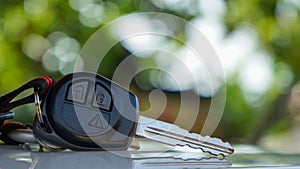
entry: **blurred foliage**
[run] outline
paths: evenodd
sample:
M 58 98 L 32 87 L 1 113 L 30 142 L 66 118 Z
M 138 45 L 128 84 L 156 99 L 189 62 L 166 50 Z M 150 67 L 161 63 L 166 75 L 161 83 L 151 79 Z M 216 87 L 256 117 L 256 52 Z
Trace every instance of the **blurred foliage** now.
M 227 91 L 228 89 L 225 112 L 219 127 L 215 134 L 224 138 L 241 142 L 255 142 L 271 128 L 276 131 L 287 131 L 292 120 L 287 109 L 289 91 L 293 84 L 299 80 L 300 73 L 299 50 L 300 39 L 299 4 L 295 5 L 293 0 L 271 0 L 267 1 L 253 0 L 249 1 L 239 0 L 225 0 L 227 6 L 224 17 L 220 22 L 225 25 L 227 36 L 242 26 L 247 25 L 254 29 L 259 38 L 258 47 L 268 52 L 271 56 L 275 66 L 273 72 L 275 80 L 273 85 L 261 98 L 256 106 L 246 101 L 244 91 L 239 85 L 237 72 L 228 78 Z M 30 79 L 43 75 L 51 75 L 58 78 L 64 74 L 58 70 L 52 71 L 46 69 L 42 57 L 51 44 L 45 43 L 41 51 L 34 51 L 34 57 L 28 55 L 24 43 L 30 35 L 45 39 L 54 32 L 64 33 L 68 37 L 75 39 L 82 46 L 92 34 L 102 26 L 123 15 L 135 12 L 166 12 L 190 20 L 202 16 L 202 11 L 195 9 L 199 5 L 199 1 L 193 0 L 184 3 L 179 1 L 175 6 L 168 5 L 167 0 L 162 1 L 114 0 L 110 1 L 90 0 L 86 2 L 79 0 L 70 0 L 66 1 L 54 0 L 43 1 L 35 0 L 13 1 L 1 0 L 0 5 L 0 93 L 3 94 L 14 89 Z M 107 77 L 111 77 L 113 70 L 129 52 L 123 48 L 121 44 L 117 44 L 109 54 L 110 56 L 100 68 L 102 73 Z M 276 83 L 282 80 L 279 69 L 280 65 L 286 66 L 293 71 L 293 82 L 283 89 Z M 91 13 L 101 16 L 101 20 L 90 19 L 88 11 L 83 14 L 84 9 L 78 10 L 78 6 L 90 2 L 101 4 L 101 6 L 96 6 L 102 13 Z M 17 110 L 17 119 L 27 122 L 32 120 L 22 115 L 31 112 L 31 108 Z M 184 29 L 180 28 L 180 33 L 184 32 Z
M 260 0 L 246 1 L 232 1 L 226 1 L 227 7 L 227 11 L 224 20 L 228 29 L 228 33 L 241 26 L 247 24 L 256 31 L 259 39 L 259 46 L 270 54 L 275 64 L 274 71 L 275 80 L 271 89 L 259 101 L 263 103 L 260 107 L 254 108 L 244 103 L 242 96 L 240 94 L 241 90 L 236 84 L 228 85 L 228 104 L 225 112 L 228 113 L 228 118 L 234 117 L 230 115 L 239 116 L 232 119 L 226 119 L 231 121 L 227 122 L 224 120 L 227 125 L 240 126 L 245 126 L 242 128 L 234 128 L 237 130 L 228 130 L 227 132 L 233 132 L 241 137 L 238 138 L 247 137 L 243 139 L 249 139 L 249 136 L 255 143 L 269 128 L 273 129 L 272 132 L 277 131 L 288 131 L 292 124 L 292 119 L 287 110 L 291 85 L 288 85 L 285 89 L 280 89 L 278 83 L 284 83 L 279 77 L 278 69 L 276 71 L 276 65 L 280 66 L 283 63 L 289 67 L 292 71 L 294 78 L 291 84 L 295 84 L 299 79 L 300 68 L 299 61 L 300 57 L 298 48 L 300 41 L 299 2 L 295 1 L 284 0 L 258 1 Z

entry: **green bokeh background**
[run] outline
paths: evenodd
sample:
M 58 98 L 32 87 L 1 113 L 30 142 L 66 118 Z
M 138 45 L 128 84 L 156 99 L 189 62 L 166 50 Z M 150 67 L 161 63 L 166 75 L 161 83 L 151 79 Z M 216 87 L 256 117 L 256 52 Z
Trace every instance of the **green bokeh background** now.
M 236 143 L 250 143 L 259 144 L 271 148 L 272 142 L 294 134 L 299 122 L 298 111 L 300 100 L 297 100 L 297 86 L 300 76 L 300 56 L 299 52 L 300 38 L 300 23 L 299 17 L 300 3 L 296 0 L 271 0 L 267 1 L 253 0 L 248 1 L 240 0 L 222 1 L 225 10 L 218 22 L 224 26 L 226 33 L 224 38 L 233 34 L 237 30 L 244 26 L 251 28 L 250 33 L 254 31 L 257 37 L 256 48 L 267 53 L 273 65 L 271 74 L 273 78 L 272 84 L 262 93 L 256 94 L 259 98 L 252 102 L 247 101 L 253 94 L 242 87 L 239 78 L 239 72 L 247 63 L 247 59 L 253 57 L 250 52 L 243 62 L 226 80 L 227 97 L 225 110 L 221 121 L 214 135 Z M 64 33 L 64 37 L 73 38 L 81 47 L 94 32 L 110 21 L 127 14 L 138 12 L 160 12 L 172 14 L 188 20 L 204 17 L 204 12 L 207 6 L 214 6 L 215 1 L 209 1 L 204 5 L 198 0 L 183 1 L 153 0 L 124 0 L 114 0 L 110 1 L 92 0 L 87 1 L 75 0 L 47 0 L 43 1 L 35 0 L 16 1 L 0 0 L 0 94 L 4 94 L 16 88 L 25 82 L 33 78 L 44 75 L 50 75 L 56 78 L 60 78 L 64 72 L 47 68 L 42 58 L 52 44 L 45 41 L 43 45 L 39 44 L 33 58 L 26 51 L 25 45 L 36 45 L 27 41 L 29 36 L 47 39 L 54 32 Z M 99 69 L 102 75 L 110 78 L 115 68 L 130 52 L 120 43 L 109 52 L 106 62 Z M 28 123 L 32 122 L 34 111 L 34 105 L 28 105 L 15 109 L 16 120 Z M 147 100 L 148 89 L 142 89 L 134 83 L 131 88 L 139 95 L 142 110 L 149 107 Z M 91 4 L 97 7 L 101 6 L 101 12 L 96 14 L 84 15 L 83 5 Z M 201 96 L 201 111 L 207 111 L 209 106 L 210 98 Z M 172 122 L 172 104 L 170 109 L 161 115 L 160 119 Z M 178 94 L 170 91 L 167 95 L 172 101 L 175 110 Z M 177 37 L 185 40 L 185 29 L 179 26 Z M 196 132 L 201 129 L 201 125 L 195 124 L 191 131 Z M 145 73 L 140 76 L 147 80 L 149 74 Z M 201 115 L 199 122 L 206 117 Z M 243 50 L 238 48 L 232 51 L 234 53 L 238 50 Z M 284 147 L 280 142 L 278 147 Z M 149 63 L 154 62 L 150 58 Z M 96 19 L 101 16 L 101 20 Z M 243 42 L 243 37 L 239 40 Z M 24 95 L 32 92 L 28 91 Z

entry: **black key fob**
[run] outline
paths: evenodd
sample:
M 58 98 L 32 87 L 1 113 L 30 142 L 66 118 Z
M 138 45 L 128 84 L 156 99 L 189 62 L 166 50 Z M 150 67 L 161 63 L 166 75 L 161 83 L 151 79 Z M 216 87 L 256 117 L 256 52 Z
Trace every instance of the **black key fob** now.
M 138 110 L 138 100 L 136 96 L 113 82 L 97 74 L 86 72 L 78 72 L 64 76 L 53 85 L 49 90 L 41 105 L 41 113 L 42 123 L 36 115 L 33 125 L 33 132 L 38 143 L 44 147 L 51 150 L 58 150 L 67 148 L 73 150 L 116 150 L 127 149 L 130 145 L 136 130 L 139 111 Z

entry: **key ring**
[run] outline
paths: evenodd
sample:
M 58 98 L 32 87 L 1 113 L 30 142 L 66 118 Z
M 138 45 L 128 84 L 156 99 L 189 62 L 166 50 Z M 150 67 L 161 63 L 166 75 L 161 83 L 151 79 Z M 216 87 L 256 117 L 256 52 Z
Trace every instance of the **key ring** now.
M 40 101 L 39 96 L 37 91 L 34 91 L 34 96 L 35 104 L 36 112 L 39 123 L 40 123 L 43 127 L 44 123 L 42 115 L 42 111 L 40 105 Z

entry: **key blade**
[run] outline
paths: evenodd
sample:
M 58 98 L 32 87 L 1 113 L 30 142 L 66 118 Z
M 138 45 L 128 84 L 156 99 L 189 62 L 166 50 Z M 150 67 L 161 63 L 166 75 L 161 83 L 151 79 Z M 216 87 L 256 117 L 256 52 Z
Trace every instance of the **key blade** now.
M 200 149 L 204 152 L 207 152 L 211 154 L 216 156 L 221 155 L 226 156 L 232 154 L 234 151 L 233 147 L 227 142 L 226 143 L 221 140 L 217 138 L 212 138 L 208 136 L 204 137 L 198 134 L 194 133 L 190 133 L 186 130 L 181 128 L 176 125 L 145 117 L 140 116 L 139 126 L 136 134 L 159 142 L 174 146 L 188 146 L 195 149 Z
M 169 129 L 174 128 L 174 125 L 172 125 L 169 123 L 164 122 L 160 121 L 150 118 L 142 116 L 140 116 L 139 119 L 137 128 L 136 133 L 136 135 L 144 137 L 158 142 L 173 146 L 177 146 L 176 145 L 178 141 L 171 138 L 166 137 L 162 135 L 156 134 L 158 132 L 153 132 L 149 131 L 150 128 L 148 127 L 154 127 L 156 126 L 165 129 Z
M 171 132 L 159 129 L 160 128 L 148 127 L 150 128 L 145 131 L 154 134 L 159 135 L 166 138 L 174 139 L 174 142 L 175 140 L 177 146 L 188 146 L 195 149 L 200 149 L 204 152 L 210 153 L 210 154 L 218 156 L 219 155 L 227 156 L 233 153 L 235 151 L 234 150 L 231 145 L 227 142 L 226 143 L 221 140 L 217 138 L 212 138 L 208 136 L 204 137 L 198 134 L 194 133 L 188 133 L 183 135 L 179 134 L 176 132 Z

